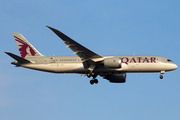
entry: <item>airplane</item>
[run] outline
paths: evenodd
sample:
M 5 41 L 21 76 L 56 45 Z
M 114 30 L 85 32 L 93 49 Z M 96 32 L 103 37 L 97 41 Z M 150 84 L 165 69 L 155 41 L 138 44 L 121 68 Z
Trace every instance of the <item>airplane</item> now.
M 45 56 L 43 55 L 19 33 L 13 33 L 16 42 L 20 53 L 22 57 L 9 52 L 4 52 L 17 61 L 10 62 L 18 67 L 23 67 L 36 70 L 55 73 L 75 73 L 86 76 L 89 78 L 92 77 L 90 81 L 91 85 L 99 83 L 96 78 L 98 75 L 108 80 L 112 83 L 126 83 L 126 73 L 150 72 L 160 72 L 160 79 L 162 79 L 166 71 L 171 71 L 177 69 L 177 65 L 167 58 L 159 56 L 153 55 L 100 55 L 90 50 L 72 39 L 60 31 L 51 27 L 46 25 L 52 31 L 59 37 L 63 40 L 67 47 L 68 47 L 78 56 Z

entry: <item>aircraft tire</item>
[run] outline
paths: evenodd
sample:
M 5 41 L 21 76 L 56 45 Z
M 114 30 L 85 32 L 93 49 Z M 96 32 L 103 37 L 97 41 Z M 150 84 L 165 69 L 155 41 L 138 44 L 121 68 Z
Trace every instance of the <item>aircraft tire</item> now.
M 87 74 L 87 77 L 90 78 L 91 76 L 91 74 Z
M 97 78 L 96 80 L 95 78 L 94 83 L 97 84 L 98 82 Z
M 94 80 L 90 80 L 90 84 L 93 85 L 94 84 Z
M 160 79 L 163 79 L 163 75 L 160 75 Z

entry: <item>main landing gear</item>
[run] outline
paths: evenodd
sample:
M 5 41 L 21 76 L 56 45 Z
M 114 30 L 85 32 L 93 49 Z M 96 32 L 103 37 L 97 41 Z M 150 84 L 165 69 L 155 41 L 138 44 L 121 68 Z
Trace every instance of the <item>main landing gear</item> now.
M 93 78 L 94 79 L 90 80 L 90 84 L 93 85 L 94 83 L 97 84 L 98 82 L 97 78 L 96 80 L 97 74 L 92 73 L 90 74 L 91 73 L 87 74 L 87 78 L 88 76 L 90 79 L 91 75 Z
M 96 79 L 92 79 L 94 80 L 90 80 L 90 84 L 93 85 L 94 83 L 97 84 L 98 82 L 98 80 Z

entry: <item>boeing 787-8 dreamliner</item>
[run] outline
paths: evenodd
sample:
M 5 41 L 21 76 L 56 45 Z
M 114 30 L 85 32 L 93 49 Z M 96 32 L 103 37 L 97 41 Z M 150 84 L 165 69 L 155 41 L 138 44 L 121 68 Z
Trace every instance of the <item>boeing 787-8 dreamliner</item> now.
M 174 63 L 169 59 L 164 57 L 153 55 L 100 55 L 88 49 L 72 39 L 61 32 L 51 27 L 47 26 L 50 29 L 58 36 L 64 41 L 64 43 L 78 56 L 45 56 L 43 55 L 36 49 L 19 33 L 13 33 L 16 42 L 21 55 L 21 57 L 9 52 L 4 52 L 7 54 L 16 60 L 17 61 L 10 63 L 17 66 L 43 71 L 55 73 L 75 73 L 83 75 L 85 75 L 90 78 L 91 76 L 90 84 L 98 83 L 98 80 L 96 78 L 98 75 L 108 80 L 113 83 L 124 83 L 126 80 L 126 73 L 133 72 L 160 72 L 160 79 L 164 78 L 163 77 L 162 74 L 163 74 L 167 71 L 169 71 L 177 69 L 177 65 Z

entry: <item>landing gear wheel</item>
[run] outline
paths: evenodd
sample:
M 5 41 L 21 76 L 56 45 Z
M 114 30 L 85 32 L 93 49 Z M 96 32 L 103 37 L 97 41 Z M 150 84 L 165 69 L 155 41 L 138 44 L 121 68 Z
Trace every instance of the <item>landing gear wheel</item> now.
M 90 84 L 93 85 L 94 84 L 94 80 L 90 80 Z
M 94 83 L 97 84 L 98 82 L 98 80 L 96 79 L 94 79 Z
M 163 75 L 160 75 L 160 79 L 163 79 Z
M 87 74 L 87 77 L 90 78 L 91 76 L 91 74 Z

